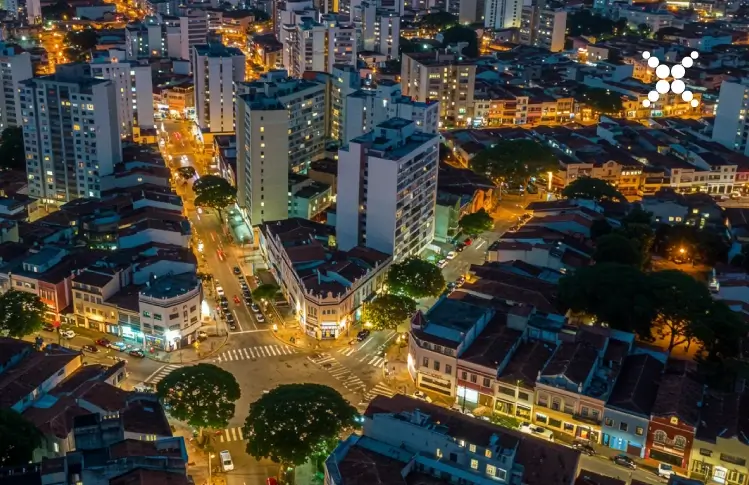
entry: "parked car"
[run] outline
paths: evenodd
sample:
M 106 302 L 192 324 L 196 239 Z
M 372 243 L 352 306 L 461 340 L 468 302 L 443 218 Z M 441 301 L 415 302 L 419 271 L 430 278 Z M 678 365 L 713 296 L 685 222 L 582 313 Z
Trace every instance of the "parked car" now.
M 110 347 L 111 342 L 109 339 L 103 338 L 99 338 L 101 339 L 97 339 L 95 343 L 100 346 L 106 347 Z
M 201 331 L 198 331 L 198 338 L 202 340 L 203 340 L 207 338 L 207 332 L 203 330 L 199 330 Z
M 244 300 L 247 306 L 254 304 L 253 303 L 253 301 L 251 297 L 247 296 L 245 296 Z
M 466 246 L 464 243 L 460 243 L 455 247 L 455 251 L 459 253 L 463 251 L 464 250 Z
M 61 338 L 71 339 L 75 337 L 76 335 L 74 331 L 72 330 L 62 330 L 59 334 L 63 337 Z
M 519 427 L 519 431 L 528 434 L 553 442 L 554 440 L 554 436 L 552 431 L 542 427 L 526 422 L 522 422 Z
M 229 323 L 233 323 L 235 322 L 235 318 L 234 317 L 231 313 L 227 313 L 226 315 L 225 313 L 226 322 Z
M 237 329 L 236 324 L 233 322 L 229 322 L 228 325 L 229 329 L 233 331 Z
M 218 285 L 216 285 L 216 292 L 219 297 L 224 297 L 225 295 L 225 293 L 222 287 Z
M 612 457 L 612 461 L 616 464 L 628 468 L 635 470 L 637 467 L 633 459 L 628 456 L 624 454 L 620 454 Z
M 466 279 L 464 276 L 460 276 L 455 282 L 458 287 L 462 286 L 465 283 Z
M 363 329 L 357 333 L 357 340 L 361 342 L 361 341 L 365 340 L 369 336 L 371 332 L 367 329 Z
M 573 443 L 572 448 L 577 450 L 586 455 L 591 456 L 596 456 L 596 451 L 590 444 L 578 441 Z
M 417 390 L 411 396 L 415 398 L 429 403 L 433 402 L 432 401 L 431 398 L 424 393 L 423 391 Z
M 258 312 L 254 314 L 256 319 L 258 323 L 263 323 L 265 320 L 263 314 Z
M 259 312 L 259 307 L 253 301 L 250 306 L 253 312 Z
M 44 331 L 53 332 L 55 331 L 55 327 L 52 324 L 46 323 L 43 325 L 43 329 Z
M 241 275 L 242 273 L 241 269 L 237 266 L 234 266 L 232 270 L 235 275 Z
M 445 257 L 445 259 L 450 260 L 454 259 L 456 257 L 457 253 L 454 251 L 449 251 Z
M 144 358 L 145 356 L 145 354 L 143 350 L 139 349 L 133 349 L 128 352 L 128 354 L 131 356 L 139 358 Z
M 98 353 L 99 351 L 97 347 L 93 345 L 83 345 L 81 349 L 85 352 L 94 353 Z
M 659 463 L 658 468 L 658 476 L 661 477 L 665 478 L 669 478 L 673 475 L 676 475 L 672 465 L 663 463 Z
M 220 452 L 221 465 L 224 471 L 229 471 L 234 470 L 234 467 L 230 453 L 228 450 L 225 450 Z
M 114 349 L 112 350 L 124 351 L 127 349 L 127 345 L 123 342 L 112 342 L 109 344 L 109 348 Z
M 447 265 L 448 261 L 445 259 L 440 259 L 437 264 L 438 268 L 442 269 L 443 268 Z

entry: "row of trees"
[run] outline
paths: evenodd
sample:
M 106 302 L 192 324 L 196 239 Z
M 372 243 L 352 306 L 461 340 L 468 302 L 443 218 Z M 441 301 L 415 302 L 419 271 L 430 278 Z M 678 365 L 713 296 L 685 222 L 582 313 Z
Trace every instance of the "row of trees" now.
M 505 184 L 512 188 L 522 187 L 527 188 L 533 178 L 545 175 L 549 172 L 556 172 L 559 168 L 559 163 L 557 157 L 550 148 L 534 140 L 526 139 L 501 140 L 491 147 L 479 153 L 469 161 L 469 166 L 472 171 L 489 177 L 497 183 Z

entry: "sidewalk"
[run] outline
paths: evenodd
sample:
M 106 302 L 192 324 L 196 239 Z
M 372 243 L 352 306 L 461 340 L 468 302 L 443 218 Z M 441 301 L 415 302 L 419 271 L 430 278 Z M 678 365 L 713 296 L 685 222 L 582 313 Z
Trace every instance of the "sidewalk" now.
M 153 353 L 146 353 L 147 358 L 156 361 L 166 363 L 195 363 L 209 358 L 220 351 L 227 342 L 230 334 L 220 336 L 212 336 L 201 342 L 197 350 L 192 346 L 187 347 L 170 352 L 160 351 L 156 351 Z

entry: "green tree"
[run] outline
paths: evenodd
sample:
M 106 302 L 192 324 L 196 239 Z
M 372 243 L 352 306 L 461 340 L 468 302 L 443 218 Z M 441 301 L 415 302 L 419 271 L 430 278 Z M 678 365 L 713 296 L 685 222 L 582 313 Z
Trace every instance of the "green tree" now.
M 42 7 L 42 18 L 45 20 L 60 20 L 69 19 L 73 17 L 76 11 L 66 2 L 62 0 L 48 6 Z
M 459 24 L 459 20 L 458 17 L 447 12 L 441 11 L 436 11 L 438 12 L 429 13 L 420 18 L 417 23 L 418 27 L 424 29 L 442 31 Z
M 0 170 L 25 170 L 25 165 L 26 161 L 24 148 L 22 128 L 18 127 L 10 127 L 3 130 L 0 136 Z
M 364 306 L 362 317 L 362 321 L 371 323 L 376 330 L 382 330 L 397 329 L 398 325 L 413 315 L 416 310 L 416 302 L 412 299 L 404 296 L 393 294 L 383 294 Z
M 219 176 L 211 175 L 206 175 L 197 180 L 193 185 L 193 189 L 196 195 L 195 201 L 195 205 L 209 207 L 217 210 L 220 219 L 223 221 L 223 215 L 222 210 L 228 206 L 236 202 L 236 188 L 231 185 L 227 180 Z
M 566 198 L 585 199 L 597 201 L 610 200 L 622 202 L 626 202 L 626 198 L 612 185 L 605 181 L 600 179 L 589 177 L 581 177 L 576 179 L 565 187 L 562 191 L 562 195 Z
M 427 297 L 435 297 L 439 295 L 444 291 L 446 284 L 445 280 L 440 270 L 436 265 L 421 259 L 412 257 L 392 265 L 388 274 L 387 281 L 390 292 L 397 294 L 402 294 L 415 299 Z
M 579 95 L 579 101 L 589 106 L 595 112 L 615 115 L 619 113 L 623 110 L 622 94 L 601 88 L 585 88 Z
M 491 230 L 494 226 L 494 221 L 490 214 L 483 208 L 478 211 L 464 216 L 459 220 L 458 225 L 461 231 L 473 237 L 477 236 L 484 232 Z
M 0 467 L 12 467 L 26 465 L 31 462 L 34 450 L 41 447 L 43 441 L 43 437 L 41 433 L 35 426 L 16 411 L 9 409 L 0 409 L 0 434 L 3 438 L 0 441 Z
M 707 313 L 711 309 L 713 300 L 707 287 L 687 274 L 677 270 L 665 270 L 650 274 L 650 283 L 656 315 L 653 321 L 653 326 L 659 334 L 669 339 L 668 350 L 669 354 L 677 346 L 687 342 L 698 335 Z
M 644 38 L 650 38 L 652 35 L 652 31 L 650 27 L 646 24 L 642 23 L 637 26 L 637 27 L 636 31 L 638 35 Z
M 468 44 L 462 51 L 463 55 L 470 58 L 476 58 L 479 54 L 477 32 L 471 28 L 460 25 L 456 25 L 441 32 L 443 37 L 442 46 L 445 47 L 463 42 Z
M 741 345 L 749 331 L 749 326 L 741 316 L 730 308 L 723 301 L 713 300 L 704 317 L 697 320 L 697 324 L 693 328 L 693 334 L 701 343 L 705 355 L 700 357 L 707 361 L 715 362 L 739 356 L 741 352 Z
M 573 37 L 580 36 L 593 36 L 600 40 L 619 36 L 625 33 L 627 23 L 625 19 L 621 19 L 616 22 L 602 16 L 593 14 L 589 9 L 582 9 L 568 16 L 567 24 L 568 28 L 568 35 Z
M 177 369 L 173 371 L 157 384 L 157 393 L 171 416 L 201 430 L 205 428 L 221 429 L 225 428 L 235 412 L 235 403 L 241 396 L 240 386 L 232 374 L 212 364 L 201 363 L 196 365 Z
M 590 231 L 590 238 L 594 241 L 601 237 L 611 233 L 613 229 L 609 222 L 604 218 L 600 218 L 593 221 Z
M 280 292 L 280 288 L 274 284 L 261 284 L 251 292 L 255 300 L 262 300 L 275 301 L 276 295 Z
M 477 173 L 491 177 L 494 181 L 527 188 L 531 178 L 559 169 L 559 162 L 553 151 L 548 147 L 534 140 L 524 139 L 516 139 L 514 140 L 501 140 L 492 147 L 481 152 L 471 159 L 469 163 L 471 170 Z
M 267 458 L 285 467 L 303 465 L 308 459 L 318 456 L 327 456 L 335 446 L 342 431 L 355 427 L 359 413 L 336 390 L 324 385 L 306 383 L 282 385 L 272 390 L 250 405 L 250 410 L 245 422 L 244 434 L 248 441 L 246 449 L 247 453 L 257 459 Z
M 270 16 L 265 12 L 263 10 L 257 9 L 251 9 L 252 14 L 255 16 L 255 22 L 264 22 L 270 20 Z
M 27 335 L 32 334 L 41 330 L 46 306 L 36 295 L 30 293 L 12 290 L 10 290 L 0 296 L 0 331 L 12 337 L 20 338 Z
M 596 248 L 593 257 L 596 263 L 614 263 L 639 267 L 642 262 L 642 256 L 633 241 L 619 234 L 612 233 L 601 237 L 596 242 Z
M 196 171 L 194 167 L 190 166 L 185 166 L 177 169 L 177 175 L 182 178 L 185 183 L 196 175 Z
M 593 317 L 599 322 L 607 324 L 614 329 L 636 333 L 642 337 L 651 337 L 650 324 L 656 314 L 647 276 L 634 266 L 610 263 L 603 263 L 578 269 L 572 274 L 561 278 L 559 286 L 559 301 L 564 307 L 576 312 L 581 312 Z

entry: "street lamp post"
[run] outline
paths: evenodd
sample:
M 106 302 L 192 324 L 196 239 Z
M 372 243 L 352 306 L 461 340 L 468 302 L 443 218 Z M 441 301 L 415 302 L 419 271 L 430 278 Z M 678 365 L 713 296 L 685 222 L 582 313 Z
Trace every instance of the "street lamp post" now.
M 206 485 L 211 485 L 212 483 L 212 470 L 211 459 L 215 457 L 212 453 L 208 453 L 208 484 Z

